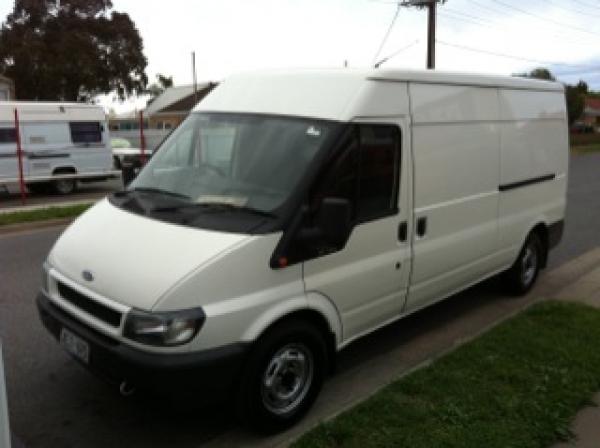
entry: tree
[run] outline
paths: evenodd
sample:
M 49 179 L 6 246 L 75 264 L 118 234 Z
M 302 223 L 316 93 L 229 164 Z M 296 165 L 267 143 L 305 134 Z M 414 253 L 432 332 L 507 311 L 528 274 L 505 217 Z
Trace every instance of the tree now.
M 581 87 L 579 84 L 575 86 L 567 85 L 565 92 L 566 96 L 568 117 L 569 125 L 571 125 L 578 119 L 582 116 L 585 106 L 585 95 L 586 91 L 582 91 Z
M 168 77 L 161 74 L 156 74 L 157 82 L 153 83 L 147 88 L 145 93 L 149 94 L 150 97 L 147 103 L 149 105 L 161 94 L 168 88 L 173 87 L 173 76 Z
M 575 85 L 565 84 L 565 92 L 567 105 L 568 121 L 570 125 L 580 118 L 583 113 L 585 106 L 585 98 L 588 93 L 588 86 L 586 82 L 581 80 Z M 515 76 L 554 81 L 557 80 L 548 68 L 537 68 L 528 73 L 516 74 Z
M 15 6 L 0 29 L 0 73 L 4 73 L 15 81 L 17 93 L 21 99 L 42 100 L 88 101 L 97 94 L 115 91 L 121 100 L 129 94 L 143 92 L 147 83 L 145 71 L 147 60 L 143 53 L 143 41 L 128 14 L 112 11 L 112 0 L 15 0 Z

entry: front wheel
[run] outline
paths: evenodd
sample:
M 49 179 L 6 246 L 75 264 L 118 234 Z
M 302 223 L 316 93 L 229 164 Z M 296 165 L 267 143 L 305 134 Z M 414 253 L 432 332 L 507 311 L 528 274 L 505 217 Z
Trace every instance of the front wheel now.
M 242 374 L 242 380 L 238 398 L 238 412 L 243 421 L 261 432 L 275 432 L 290 426 L 300 419 L 308 410 L 315 400 L 322 386 L 327 370 L 327 351 L 322 333 L 312 324 L 299 320 L 286 322 L 275 327 L 258 341 Z
M 543 245 L 539 237 L 536 233 L 531 233 L 527 239 L 516 261 L 510 269 L 506 272 L 505 277 L 509 290 L 516 295 L 525 295 L 533 286 L 540 271 L 544 254 Z

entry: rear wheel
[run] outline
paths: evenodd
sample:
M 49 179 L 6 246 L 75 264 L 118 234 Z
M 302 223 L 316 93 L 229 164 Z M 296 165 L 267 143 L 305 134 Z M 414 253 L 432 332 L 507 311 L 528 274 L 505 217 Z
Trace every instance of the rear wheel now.
M 76 179 L 72 179 L 66 178 L 68 179 L 59 179 L 52 181 L 52 185 L 54 192 L 60 195 L 68 195 L 76 191 L 77 183 Z
M 537 233 L 531 233 L 528 237 L 517 259 L 511 268 L 505 273 L 505 280 L 510 291 L 517 295 L 525 295 L 534 285 L 542 265 L 544 254 L 544 248 L 541 240 Z
M 327 369 L 327 354 L 326 345 L 322 333 L 311 323 L 299 320 L 285 322 L 273 328 L 258 341 L 242 374 L 241 386 L 237 400 L 238 413 L 242 419 L 253 428 L 263 432 L 275 432 L 290 426 L 300 419 L 309 409 L 318 395 L 324 380 Z

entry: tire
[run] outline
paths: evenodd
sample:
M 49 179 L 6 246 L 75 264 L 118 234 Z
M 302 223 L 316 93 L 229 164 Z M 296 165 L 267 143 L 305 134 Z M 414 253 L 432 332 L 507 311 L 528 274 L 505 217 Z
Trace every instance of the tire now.
M 77 188 L 77 183 L 76 179 L 57 179 L 52 182 L 52 188 L 55 193 L 61 195 L 67 195 L 71 194 L 75 192 Z
M 505 274 L 504 278 L 508 289 L 512 294 L 520 296 L 525 294 L 530 291 L 536 281 L 544 259 L 545 251 L 542 241 L 537 233 L 531 233 L 528 237 L 521 250 L 517 259 L 511 268 Z
M 116 156 L 113 156 L 113 166 L 115 170 L 121 170 L 122 168 L 122 164 L 120 158 Z
M 322 332 L 311 323 L 301 320 L 290 320 L 281 323 L 267 332 L 256 344 L 241 375 L 241 383 L 237 398 L 237 414 L 243 422 L 254 430 L 264 433 L 272 433 L 280 431 L 292 425 L 303 417 L 313 404 L 324 382 L 328 364 L 326 344 Z

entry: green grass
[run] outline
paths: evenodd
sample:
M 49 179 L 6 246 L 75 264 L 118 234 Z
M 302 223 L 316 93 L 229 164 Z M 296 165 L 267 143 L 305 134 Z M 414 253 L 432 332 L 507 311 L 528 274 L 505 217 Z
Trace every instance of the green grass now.
M 598 144 L 590 144 L 586 145 L 572 146 L 571 149 L 574 154 L 583 154 L 596 152 L 600 152 L 600 143 L 596 143 Z
M 93 204 L 80 204 L 76 205 L 59 207 L 51 207 L 42 209 L 27 211 L 0 213 L 0 226 L 4 226 L 12 224 L 40 221 L 55 219 L 75 217 L 79 215 L 89 208 Z
M 600 389 L 600 311 L 581 304 L 546 302 L 531 308 L 424 368 L 416 371 L 384 388 L 371 398 L 309 432 L 294 443 L 293 447 L 407 447 L 411 448 L 428 447 L 546 447 L 558 440 L 565 440 L 571 437 L 569 425 L 578 410 L 587 404 L 595 392 Z

